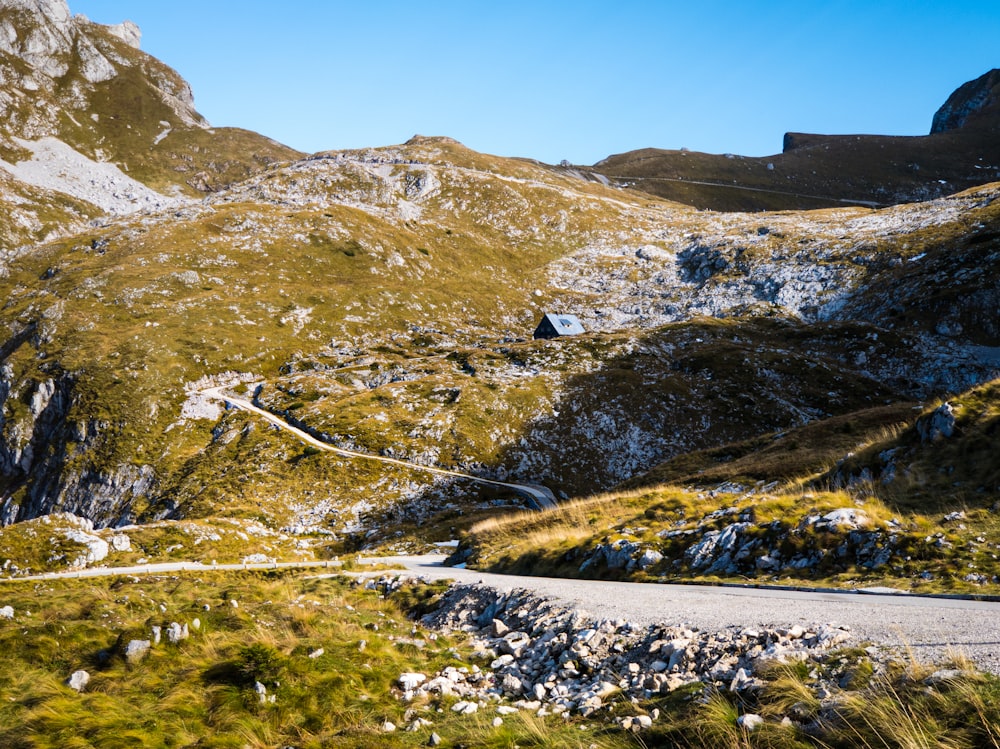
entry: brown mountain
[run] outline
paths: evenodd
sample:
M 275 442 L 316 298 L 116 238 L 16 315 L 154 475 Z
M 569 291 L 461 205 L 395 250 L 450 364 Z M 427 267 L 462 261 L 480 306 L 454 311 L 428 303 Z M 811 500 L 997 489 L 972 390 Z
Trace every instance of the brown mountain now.
M 931 132 L 928 136 L 830 135 L 786 133 L 782 153 L 765 157 L 750 157 L 648 148 L 611 156 L 583 171 L 596 173 L 626 186 L 700 208 L 724 211 L 794 210 L 857 204 L 873 207 L 932 199 L 1000 179 L 1000 70 L 995 69 L 957 89 L 935 115 Z

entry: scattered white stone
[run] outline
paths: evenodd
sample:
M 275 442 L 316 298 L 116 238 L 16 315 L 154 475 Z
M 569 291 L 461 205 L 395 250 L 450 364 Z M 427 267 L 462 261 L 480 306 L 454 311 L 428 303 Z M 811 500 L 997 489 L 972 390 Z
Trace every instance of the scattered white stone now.
M 504 722 L 502 718 L 500 717 L 495 717 L 492 722 L 492 724 L 494 728 L 498 728 L 502 726 Z
M 840 530 L 854 530 L 868 523 L 868 515 L 862 510 L 855 508 L 841 508 L 830 512 L 825 515 L 816 523 L 817 527 L 825 527 Z
M 463 700 L 458 702 L 452 706 L 452 711 L 464 715 L 470 715 L 476 713 L 478 710 L 478 704 L 475 702 L 467 701 Z
M 764 724 L 764 718 L 757 714 L 750 713 L 739 716 L 737 719 L 737 724 L 749 732 L 756 730 Z
M 128 663 L 133 664 L 137 663 L 143 659 L 150 651 L 152 644 L 150 640 L 131 640 L 127 645 L 125 651 L 125 658 Z
M 387 720 L 381 726 L 382 732 L 387 733 L 391 733 L 396 731 L 396 725 L 391 722 Z
M 167 628 L 167 639 L 172 644 L 177 644 L 181 641 L 189 637 L 189 629 L 187 624 L 181 625 L 176 622 L 172 622 Z
M 88 672 L 84 670 L 78 670 L 73 672 L 66 682 L 66 685 L 78 692 L 81 692 L 87 685 L 91 679 L 91 678 Z
M 433 724 L 430 720 L 423 718 L 416 718 L 407 726 L 406 731 L 411 733 L 419 731 L 426 727 L 433 725 Z
M 0 619 L 6 619 L 10 620 L 14 618 L 15 614 L 13 607 L 9 605 L 4 605 L 0 610 Z
M 318 648 L 318 649 L 311 651 L 308 655 L 309 658 L 314 659 L 318 658 L 325 654 L 325 648 Z
M 408 672 L 400 675 L 398 679 L 398 682 L 401 688 L 406 691 L 411 692 L 421 685 L 427 679 L 426 675 L 421 673 Z

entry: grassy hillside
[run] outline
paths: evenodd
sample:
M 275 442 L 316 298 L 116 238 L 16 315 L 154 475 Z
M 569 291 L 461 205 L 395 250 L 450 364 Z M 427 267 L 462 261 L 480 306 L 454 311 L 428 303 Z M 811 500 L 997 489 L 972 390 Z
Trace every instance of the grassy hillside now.
M 480 746 L 582 746 L 619 747 L 631 744 L 622 732 L 579 720 L 516 713 L 494 728 L 493 713 L 467 717 L 449 709 L 459 698 L 446 696 L 420 705 L 404 701 L 396 683 L 401 673 L 479 666 L 466 640 L 430 633 L 408 621 L 398 602 L 384 600 L 376 590 L 364 590 L 337 579 L 307 579 L 279 574 L 205 574 L 194 580 L 169 576 L 16 585 L 4 589 L 4 601 L 14 609 L 15 621 L 0 623 L 0 641 L 5 645 L 0 680 L 0 742 L 6 747 L 279 747 L 341 747 L 424 746 L 433 730 L 452 747 L 471 740 Z M 127 659 L 125 653 L 130 640 L 153 640 L 153 626 L 162 628 L 162 638 L 142 659 Z M 79 693 L 64 684 L 76 670 L 86 670 L 92 678 Z M 184 623 L 190 636 L 175 643 L 167 641 L 170 622 Z M 254 684 L 263 684 L 266 695 L 262 701 Z M 431 596 L 434 590 L 413 595 L 413 599 Z M 387 721 L 399 730 L 386 732 Z
M 991 225 L 996 211 L 990 189 L 942 202 L 872 214 L 852 210 L 796 216 L 743 217 L 703 214 L 553 174 L 539 165 L 477 154 L 448 139 L 422 138 L 400 147 L 328 154 L 273 167 L 205 202 L 160 215 L 130 216 L 39 247 L 12 262 L 6 279 L 3 449 L 4 517 L 8 523 L 54 510 L 76 512 L 104 525 L 172 518 L 233 517 L 306 532 L 335 532 L 340 543 L 386 543 L 396 536 L 419 541 L 435 511 L 452 518 L 443 528 L 467 526 L 467 516 L 505 498 L 407 470 L 317 456 L 251 417 L 204 403 L 196 391 L 225 380 L 338 445 L 489 476 L 546 483 L 565 497 L 610 488 L 676 456 L 897 402 L 988 369 L 988 363 L 950 359 L 937 344 L 907 338 L 925 331 L 897 322 L 904 334 L 856 321 L 810 324 L 785 318 L 800 300 L 828 293 L 793 279 L 768 303 L 753 291 L 780 266 L 811 274 L 806 254 L 844 276 L 829 294 L 863 293 L 868 279 L 894 270 L 885 253 L 942 278 L 948 267 L 966 268 L 989 243 L 969 240 L 960 254 L 946 251 L 970 224 Z M 579 311 L 587 324 L 607 331 L 553 343 L 526 341 L 543 310 Z M 632 329 L 629 296 L 634 291 L 663 298 L 661 317 L 644 312 L 642 329 Z M 692 318 L 700 307 L 669 313 L 668 305 L 697 298 L 721 319 Z M 570 268 L 607 279 L 606 289 L 566 280 Z M 702 278 L 703 258 L 736 256 L 740 258 Z M 971 319 L 962 340 L 989 342 L 988 329 Z M 676 250 L 696 235 L 700 254 Z M 593 252 L 608 254 L 604 264 L 578 260 Z
M 771 156 L 749 157 L 651 148 L 613 155 L 582 171 L 591 170 L 637 190 L 704 209 L 722 211 L 807 210 L 853 204 L 882 206 L 933 199 L 999 179 L 1000 154 L 993 131 L 960 130 L 919 137 L 893 137 L 873 135 L 786 135 L 785 151 Z
M 485 702 L 473 716 L 454 712 L 458 696 L 434 695 L 407 701 L 397 681 L 402 673 L 434 674 L 445 668 L 466 669 L 470 676 L 491 671 L 490 662 L 465 635 L 430 631 L 406 617 L 434 607 L 440 589 L 406 586 L 389 596 L 334 578 L 306 578 L 290 573 L 205 573 L 192 577 L 170 575 L 4 584 L 4 600 L 14 614 L 0 621 L 0 741 L 6 747 L 260 747 L 415 747 L 428 745 L 434 733 L 442 746 L 597 748 L 678 746 L 859 747 L 913 743 L 967 747 L 987 745 L 997 737 L 997 678 L 972 672 L 964 661 L 938 665 L 915 663 L 876 664 L 861 647 L 831 651 L 817 661 L 760 663 L 753 689 L 737 693 L 704 692 L 696 685 L 634 702 L 612 691 L 605 696 L 603 709 L 587 717 L 539 715 L 527 708 L 499 715 L 499 703 Z M 632 715 L 653 716 L 650 727 L 637 734 L 621 728 L 619 721 Z M 747 712 L 764 716 L 765 724 L 751 733 L 736 721 Z M 143 655 L 126 655 L 132 640 L 149 642 Z M 90 679 L 69 687 L 70 676 L 83 670 Z M 172 642 L 170 625 L 183 637 Z
M 634 488 L 571 503 L 553 512 L 487 520 L 469 529 L 461 556 L 484 568 L 559 575 L 649 579 L 717 579 L 773 581 L 804 579 L 837 586 L 884 585 L 922 592 L 948 591 L 989 592 L 998 579 L 1000 480 L 995 459 L 998 383 L 992 382 L 924 410 L 903 404 L 851 413 L 778 434 L 679 456 L 626 484 Z M 636 563 L 644 552 L 656 552 L 648 564 Z M 721 549 L 727 533 L 732 540 L 728 552 Z

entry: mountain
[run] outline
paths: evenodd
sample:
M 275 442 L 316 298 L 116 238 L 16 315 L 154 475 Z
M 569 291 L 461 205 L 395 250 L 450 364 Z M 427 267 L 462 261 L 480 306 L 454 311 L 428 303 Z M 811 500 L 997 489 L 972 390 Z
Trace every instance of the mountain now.
M 649 148 L 611 156 L 592 166 L 575 170 L 699 208 L 728 211 L 799 210 L 846 205 L 884 206 L 932 199 L 1000 179 L 1000 105 L 996 94 L 1000 71 L 993 70 L 957 89 L 934 116 L 930 135 L 909 137 L 869 135 L 821 135 L 785 133 L 783 153 L 765 157 L 747 157 Z
M 0 237 L 0 521 L 0 550 L 21 572 L 89 557 L 75 546 L 87 533 L 108 545 L 127 528 L 120 559 L 226 559 L 319 556 L 362 548 L 417 548 L 452 539 L 475 520 L 524 507 L 516 492 L 422 471 L 434 466 L 499 481 L 544 484 L 562 499 L 689 475 L 677 463 L 708 465 L 706 455 L 751 455 L 770 434 L 841 434 L 838 424 L 890 429 L 920 401 L 979 388 L 1000 373 L 1000 333 L 995 318 L 1000 251 L 1000 185 L 994 183 L 912 204 L 763 214 L 709 212 L 583 177 L 580 171 L 476 153 L 451 138 L 416 136 L 403 145 L 300 155 L 254 133 L 210 128 L 193 108 L 188 87 L 175 72 L 139 51 L 134 26 L 104 27 L 70 14 L 62 1 L 0 4 L 4 157 L 0 197 L 10 209 Z M 395 463 L 318 452 L 254 415 L 212 400 L 206 390 L 220 385 L 335 446 Z M 529 340 L 541 315 L 553 311 L 577 314 L 589 333 L 551 341 Z M 821 474 L 850 441 L 840 438 L 826 447 L 822 461 L 796 460 L 803 470 Z M 969 115 L 959 129 L 928 137 L 964 137 L 984 120 Z M 65 552 L 41 554 L 37 533 Z
M 65 0 L 3 0 L 0 6 L 0 199 L 5 207 L 0 234 L 8 245 L 35 241 L 81 227 L 104 212 L 116 214 L 170 205 L 176 198 L 196 196 L 239 180 L 267 164 L 301 155 L 259 134 L 231 128 L 213 129 L 195 109 L 190 87 L 175 71 L 140 50 L 140 30 L 130 22 L 108 27 L 71 14 Z M 75 199 L 54 198 L 54 191 Z

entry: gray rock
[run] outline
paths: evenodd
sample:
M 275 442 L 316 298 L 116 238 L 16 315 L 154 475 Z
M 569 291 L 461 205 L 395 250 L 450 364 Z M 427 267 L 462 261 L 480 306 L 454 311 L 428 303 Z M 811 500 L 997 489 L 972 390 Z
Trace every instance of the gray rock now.
M 506 634 L 501 640 L 499 644 L 500 650 L 505 653 L 512 655 L 516 658 L 520 656 L 522 652 L 531 642 L 530 637 L 526 632 L 513 631 Z
M 189 636 L 189 629 L 186 623 L 183 626 L 176 622 L 172 622 L 167 628 L 167 639 L 172 644 L 177 644 L 181 641 L 187 639 Z
M 90 682 L 91 678 L 88 672 L 84 670 L 77 670 L 71 674 L 65 683 L 72 689 L 80 693 L 87 685 Z
M 653 549 L 645 549 L 637 561 L 638 566 L 642 571 L 661 562 L 663 558 L 663 554 Z
M 956 419 L 954 410 L 950 403 L 944 403 L 928 415 L 921 417 L 918 421 L 916 427 L 923 443 L 932 443 L 953 436 L 956 423 Z
M 463 700 L 452 706 L 452 711 L 464 715 L 470 715 L 476 713 L 478 710 L 478 704 L 475 702 Z
M 842 508 L 831 511 L 814 523 L 817 530 L 855 530 L 868 522 L 868 515 L 863 511 L 856 508 Z
M 962 679 L 976 676 L 975 672 L 971 672 L 958 669 L 942 669 L 934 672 L 924 679 L 924 683 L 929 686 L 937 686 L 954 682 Z
M 400 675 L 397 680 L 401 688 L 406 691 L 413 691 L 428 679 L 425 674 L 414 672 L 407 672 Z
M 761 727 L 764 723 L 764 719 L 759 714 L 748 713 L 737 717 L 737 724 L 749 732 L 751 732 Z
M 151 640 L 131 640 L 127 645 L 124 653 L 126 661 L 131 664 L 137 663 L 143 660 L 148 654 L 152 646 Z

